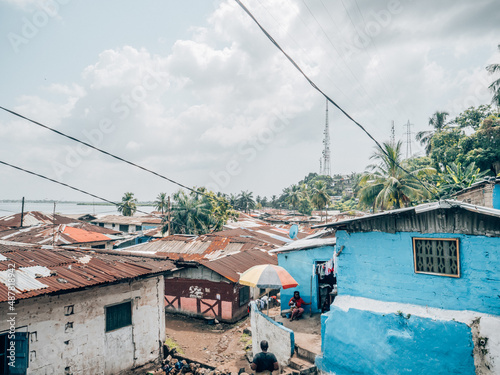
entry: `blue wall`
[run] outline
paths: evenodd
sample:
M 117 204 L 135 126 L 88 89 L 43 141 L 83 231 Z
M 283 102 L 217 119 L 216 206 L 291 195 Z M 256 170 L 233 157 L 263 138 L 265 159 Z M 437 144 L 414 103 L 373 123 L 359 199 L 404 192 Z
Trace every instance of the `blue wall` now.
M 494 238 L 441 233 L 432 235 L 409 232 L 400 232 L 395 234 L 376 232 L 348 234 L 344 231 L 337 231 L 337 248 L 345 245 L 343 252 L 339 255 L 337 276 L 338 294 L 366 297 L 377 300 L 416 304 L 447 309 L 464 310 L 472 310 L 491 314 L 500 315 L 500 238 Z M 414 273 L 412 237 L 445 238 L 459 238 L 461 278 L 456 278 Z
M 331 246 L 302 250 L 292 251 L 278 254 L 278 264 L 287 270 L 299 284 L 297 288 L 281 289 L 281 305 L 283 310 L 288 308 L 288 302 L 292 297 L 295 290 L 299 291 L 301 296 L 306 303 L 310 302 L 311 288 L 311 277 L 313 274 L 313 266 L 316 261 L 327 261 L 332 259 L 335 247 Z M 314 277 L 312 283 L 312 291 L 313 295 L 312 304 L 312 312 L 322 312 L 318 308 L 318 297 L 317 293 L 318 284 L 317 277 Z M 305 306 L 305 311 L 309 312 L 309 306 Z
M 416 374 L 448 375 L 475 374 L 471 329 L 465 324 L 453 321 L 435 321 L 430 319 L 411 316 L 409 318 L 395 314 L 380 314 L 351 308 L 346 312 L 332 305 L 331 311 L 322 316 L 322 357 L 317 357 L 316 364 L 321 370 L 339 375 L 367 374 L 396 375 L 409 373 Z
M 492 203 L 493 201 L 493 208 L 498 209 L 500 209 L 500 184 L 498 183 L 496 183 L 493 190 Z

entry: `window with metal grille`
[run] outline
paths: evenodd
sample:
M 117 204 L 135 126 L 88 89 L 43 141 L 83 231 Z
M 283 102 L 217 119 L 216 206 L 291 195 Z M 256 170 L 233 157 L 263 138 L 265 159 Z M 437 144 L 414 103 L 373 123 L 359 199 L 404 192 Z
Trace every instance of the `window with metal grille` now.
M 459 244 L 459 239 L 445 239 L 423 238 L 413 238 L 414 264 L 416 274 L 417 273 L 421 273 L 454 277 L 460 277 Z
M 127 302 L 123 303 L 105 307 L 106 318 L 106 332 L 118 329 L 132 324 L 132 305 L 131 300 Z
M 250 292 L 250 288 L 247 286 L 243 286 L 239 291 L 239 305 L 242 306 L 248 302 L 249 300 Z
M 130 231 L 129 230 L 129 226 L 128 225 L 124 225 L 120 224 L 119 227 L 119 231 L 126 232 Z

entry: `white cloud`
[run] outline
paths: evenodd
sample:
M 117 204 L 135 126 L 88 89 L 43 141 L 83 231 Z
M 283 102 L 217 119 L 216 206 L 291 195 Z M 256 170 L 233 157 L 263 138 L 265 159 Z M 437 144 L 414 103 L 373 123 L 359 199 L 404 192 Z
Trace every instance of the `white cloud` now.
M 30 117 L 48 123 L 104 149 L 192 185 L 202 185 L 212 181 L 210 172 L 224 171 L 229 161 L 237 161 L 242 169 L 223 190 L 230 192 L 250 189 L 259 194 L 276 194 L 287 184 L 318 168 L 324 122 L 324 100 L 264 35 L 235 2 L 227 0 L 219 3 L 203 25 L 197 25 L 191 29 L 192 36 L 174 41 L 166 53 L 131 43 L 103 50 L 72 84 L 64 80 L 44 88 L 42 94 L 27 93 L 18 97 L 16 109 Z M 346 10 L 338 3 L 326 2 L 327 12 L 320 3 L 309 3 L 314 19 L 301 1 L 276 1 L 251 4 L 250 9 L 261 23 L 317 84 L 380 141 L 388 140 L 391 120 L 396 122 L 396 137 L 403 138 L 403 125 L 410 118 L 416 132 L 427 128 L 427 120 L 435 110 L 448 110 L 457 115 L 474 97 L 481 103 L 489 102 L 483 83 L 489 80 L 484 70 L 485 60 L 498 61 L 493 34 L 489 30 L 481 40 L 475 35 L 492 23 L 487 0 L 477 4 L 461 1 L 451 8 L 440 3 L 400 1 L 400 11 L 391 13 L 390 18 L 373 33 L 364 46 L 355 46 L 360 33 L 368 34 L 370 22 L 375 22 L 390 9 L 389 2 L 357 1 L 364 18 L 351 2 Z M 156 196 L 161 183 L 144 173 L 92 151 L 61 176 L 65 180 L 79 186 L 94 185 L 109 196 L 124 189 L 124 180 L 133 185 L 142 196 Z M 368 163 L 375 144 L 358 128 L 330 105 L 333 173 L 361 172 Z M 77 145 L 50 136 L 51 149 L 45 151 L 51 159 L 66 163 Z M 41 133 L 23 133 L 25 143 L 35 144 L 23 158 L 37 166 L 43 158 L 45 145 L 36 143 Z M 2 135 L 14 130 L 14 122 L 3 122 Z M 483 15 L 483 21 L 466 17 L 467 13 Z M 252 153 L 246 152 L 251 142 L 257 142 Z M 45 171 L 53 176 L 55 172 L 44 164 Z M 101 130 L 102 124 L 110 124 L 105 132 Z M 101 187 L 101 181 L 113 181 Z M 83 178 L 92 175 L 92 181 Z M 177 189 L 169 184 L 170 191 Z

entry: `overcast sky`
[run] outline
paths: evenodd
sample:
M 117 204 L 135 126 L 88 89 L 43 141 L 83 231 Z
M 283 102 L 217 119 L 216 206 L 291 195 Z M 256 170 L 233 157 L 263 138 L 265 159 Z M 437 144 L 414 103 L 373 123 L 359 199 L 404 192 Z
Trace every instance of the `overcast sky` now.
M 256 195 L 279 194 L 283 188 L 319 170 L 325 117 L 325 99 L 315 91 L 233 0 L 221 1 L 191 0 L 173 1 L 147 0 L 140 1 L 0 0 L 1 105 L 190 186 L 207 186 L 230 194 L 250 189 Z M 436 110 L 449 111 L 451 118 L 472 105 L 490 103 L 491 95 L 486 88 L 493 78 L 484 70 L 487 64 L 500 61 L 500 6 L 496 0 L 461 1 L 355 0 L 243 0 L 253 14 L 312 80 L 381 142 L 389 140 L 391 124 L 394 120 L 396 138 L 406 142 L 405 125 L 409 119 L 412 133 L 428 129 L 428 119 Z M 112 200 L 119 200 L 125 191 L 133 192 L 139 200 L 152 200 L 161 192 L 171 193 L 179 189 L 175 185 L 80 145 L 0 110 L 0 160 L 30 170 Z M 332 173 L 364 172 L 375 143 L 336 109 L 329 107 Z M 0 199 L 43 199 L 92 201 L 92 198 L 0 164 Z M 422 155 L 422 149 L 412 136 L 411 153 Z

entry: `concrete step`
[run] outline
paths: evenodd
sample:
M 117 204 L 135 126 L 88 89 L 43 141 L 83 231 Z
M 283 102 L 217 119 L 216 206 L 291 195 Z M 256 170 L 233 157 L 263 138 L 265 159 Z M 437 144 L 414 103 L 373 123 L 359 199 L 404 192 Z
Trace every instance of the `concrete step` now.
M 297 357 L 306 360 L 312 364 L 316 363 L 315 362 L 315 359 L 318 354 L 296 344 L 295 347 L 295 352 Z
M 304 359 L 295 357 L 292 357 L 289 362 L 288 367 L 296 371 L 292 371 L 293 373 L 297 373 L 301 375 L 316 374 L 317 370 L 316 366 L 310 362 Z

